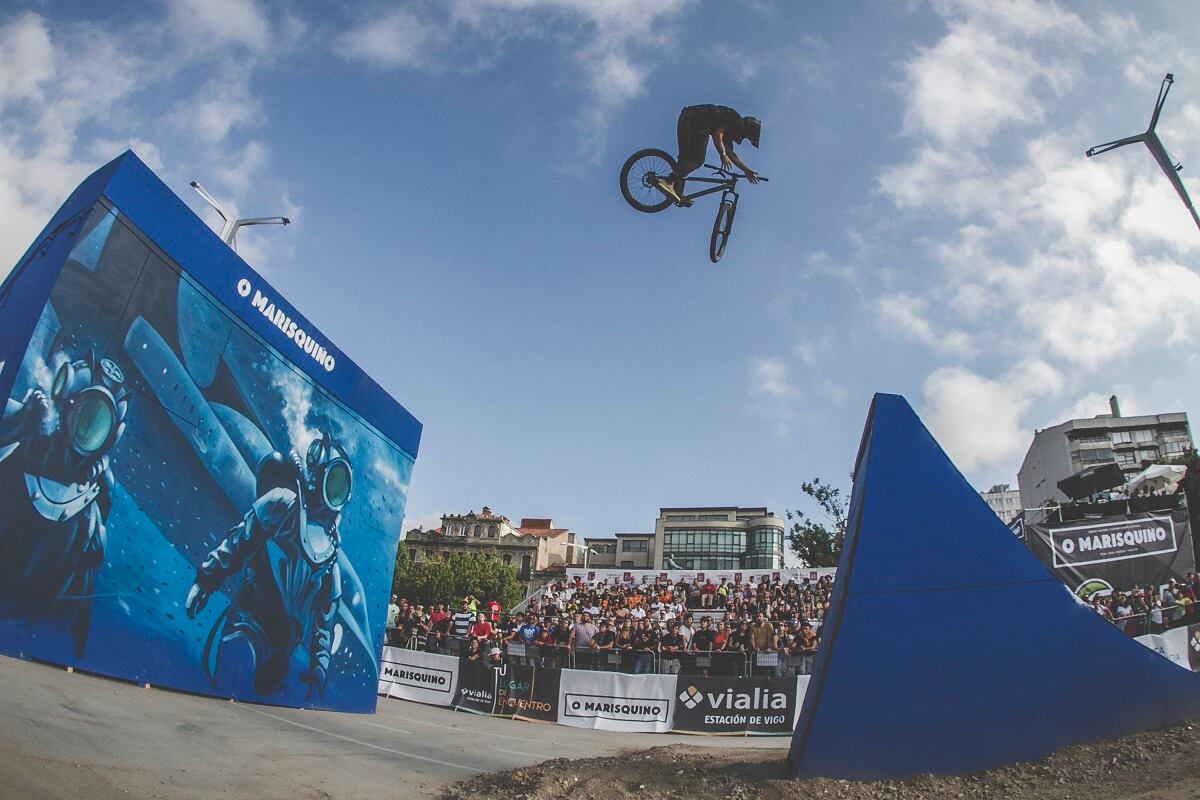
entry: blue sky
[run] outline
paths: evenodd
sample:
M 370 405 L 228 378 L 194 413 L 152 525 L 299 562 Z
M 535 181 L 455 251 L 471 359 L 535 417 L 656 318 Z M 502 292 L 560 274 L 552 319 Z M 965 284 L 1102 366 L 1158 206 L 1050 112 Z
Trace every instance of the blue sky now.
M 1177 78 L 1158 130 L 1196 194 L 1200 182 L 1200 16 L 1190 2 L 1060 4 L 977 0 L 895 3 L 748 2 L 737 6 L 693 0 L 490 0 L 337 4 L 186 0 L 158 3 L 8 3 L 0 14 L 0 262 L 7 270 L 79 179 L 130 146 L 213 225 L 187 183 L 196 178 L 240 215 L 288 214 L 295 224 L 242 232 L 238 250 L 426 425 L 409 497 L 409 525 L 488 506 L 511 517 L 546 516 L 587 536 L 648 529 L 662 504 L 804 506 L 798 484 L 815 475 L 845 487 L 872 392 L 904 393 L 977 487 L 1014 480 L 1035 428 L 1103 411 L 1115 391 L 1126 414 L 1195 410 L 1200 302 L 1200 235 L 1144 147 L 1084 159 L 1088 146 L 1144 130 L 1164 72 Z M 762 148 L 741 153 L 772 182 L 744 188 L 731 244 L 719 266 L 706 260 L 713 199 L 653 216 L 634 213 L 618 194 L 618 170 L 628 154 L 647 145 L 671 149 L 680 106 L 719 102 L 764 119 Z

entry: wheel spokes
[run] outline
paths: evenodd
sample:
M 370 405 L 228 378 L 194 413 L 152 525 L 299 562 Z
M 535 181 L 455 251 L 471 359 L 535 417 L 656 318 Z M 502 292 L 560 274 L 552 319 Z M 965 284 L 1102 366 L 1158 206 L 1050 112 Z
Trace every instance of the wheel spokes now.
M 655 185 L 655 179 L 664 178 L 671 173 L 671 165 L 663 159 L 657 156 L 648 156 L 637 161 L 629 171 L 626 186 L 631 196 L 648 206 L 658 204 L 667 198 L 662 191 Z

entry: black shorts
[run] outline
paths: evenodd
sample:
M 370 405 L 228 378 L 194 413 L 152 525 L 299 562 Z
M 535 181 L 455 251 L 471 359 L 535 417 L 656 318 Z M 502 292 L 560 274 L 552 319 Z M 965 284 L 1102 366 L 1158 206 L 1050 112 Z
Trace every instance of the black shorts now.
M 704 163 L 710 131 L 708 121 L 703 115 L 685 107 L 680 113 L 677 124 L 678 155 L 677 159 L 678 167 L 676 171 L 681 177 L 690 173 Z

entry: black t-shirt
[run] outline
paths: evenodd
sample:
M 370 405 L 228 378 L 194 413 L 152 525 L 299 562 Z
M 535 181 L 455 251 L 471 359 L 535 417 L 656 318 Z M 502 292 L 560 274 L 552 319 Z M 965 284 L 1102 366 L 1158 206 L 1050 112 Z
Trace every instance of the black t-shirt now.
M 682 635 L 678 633 L 668 633 L 661 638 L 661 645 L 664 649 L 669 647 L 678 648 L 679 651 L 682 651 L 685 645 L 685 641 Z
M 734 109 L 724 106 L 706 104 L 685 107 L 684 111 L 689 112 L 693 125 L 697 125 L 706 135 L 719 128 L 723 128 L 727 137 L 739 143 L 744 139 L 743 122 L 742 116 Z
M 693 634 L 692 642 L 695 650 L 700 651 L 710 651 L 714 649 L 714 643 L 716 636 L 716 631 L 710 628 L 706 629 L 701 628 Z
M 658 646 L 659 637 L 656 631 L 643 631 L 635 633 L 634 642 L 635 649 L 653 649 Z
M 592 642 L 594 647 L 606 647 L 615 642 L 616 637 L 615 633 L 607 629 L 602 629 L 594 636 Z

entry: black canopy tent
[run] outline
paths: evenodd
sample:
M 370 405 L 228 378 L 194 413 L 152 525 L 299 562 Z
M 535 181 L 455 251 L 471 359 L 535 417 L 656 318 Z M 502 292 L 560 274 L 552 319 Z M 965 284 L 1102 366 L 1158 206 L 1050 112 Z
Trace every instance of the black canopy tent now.
M 1082 470 L 1057 482 L 1057 487 L 1070 498 L 1074 500 L 1089 498 L 1099 492 L 1119 486 L 1126 482 L 1124 472 L 1116 462 L 1105 462 Z

